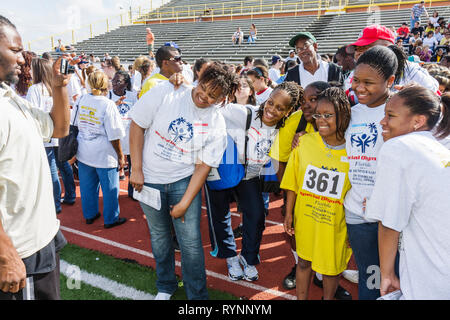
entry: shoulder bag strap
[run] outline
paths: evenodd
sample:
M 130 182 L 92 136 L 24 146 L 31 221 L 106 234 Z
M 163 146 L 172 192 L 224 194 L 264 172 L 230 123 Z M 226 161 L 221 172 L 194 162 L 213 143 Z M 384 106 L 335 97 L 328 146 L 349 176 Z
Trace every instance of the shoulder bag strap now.
M 246 105 L 247 115 L 245 132 L 245 136 L 244 155 L 244 169 L 245 169 L 244 173 L 244 177 L 246 176 L 247 170 L 247 153 L 248 135 L 248 131 L 250 127 L 251 122 L 252 110 L 247 106 Z

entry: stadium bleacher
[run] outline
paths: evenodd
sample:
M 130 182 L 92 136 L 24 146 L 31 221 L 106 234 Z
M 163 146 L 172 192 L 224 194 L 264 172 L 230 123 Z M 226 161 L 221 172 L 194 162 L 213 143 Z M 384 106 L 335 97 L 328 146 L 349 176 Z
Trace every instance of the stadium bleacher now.
M 333 12 L 321 16 L 313 15 L 298 15 L 269 18 L 260 18 L 256 16 L 252 19 L 217 20 L 213 21 L 168 23 L 136 24 L 121 27 L 106 33 L 75 44 L 77 52 L 91 53 L 100 57 L 107 52 L 112 56 L 119 56 L 122 62 L 131 63 L 138 55 L 148 54 L 145 38 L 145 27 L 150 27 L 155 35 L 155 49 L 170 40 L 178 44 L 181 49 L 185 60 L 190 63 L 201 57 L 231 63 L 242 63 L 245 56 L 253 56 L 270 60 L 271 55 L 278 54 L 286 58 L 290 49 L 288 43 L 290 38 L 298 32 L 307 30 L 314 34 L 318 41 L 320 54 L 335 53 L 338 47 L 348 44 L 356 40 L 360 32 L 365 26 L 376 23 L 397 28 L 405 21 L 409 24 L 410 9 L 399 10 L 387 10 L 368 12 L 337 13 Z M 247 36 L 251 22 L 255 24 L 258 30 L 258 38 L 255 44 L 250 44 L 232 45 L 231 37 L 238 26 Z M 167 4 L 165 9 L 190 3 L 206 3 L 206 0 L 175 0 Z M 437 6 L 430 10 L 439 10 L 440 16 L 450 17 L 450 6 Z

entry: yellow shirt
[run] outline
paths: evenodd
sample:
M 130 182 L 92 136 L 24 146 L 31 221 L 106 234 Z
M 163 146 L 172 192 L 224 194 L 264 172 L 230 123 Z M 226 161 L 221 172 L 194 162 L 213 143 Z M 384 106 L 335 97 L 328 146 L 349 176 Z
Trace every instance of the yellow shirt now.
M 148 79 L 146 80 L 142 86 L 141 90 L 139 94 L 139 98 L 141 98 L 143 94 L 144 94 L 152 88 L 162 81 L 166 80 L 170 80 L 169 79 L 162 75 L 158 73 L 156 73 Z
M 288 162 L 289 157 L 291 153 L 292 149 L 291 150 L 292 141 L 296 133 L 296 130 L 300 121 L 302 115 L 302 111 L 298 110 L 290 115 L 286 121 L 284 127 L 280 128 L 269 153 L 270 157 L 280 162 Z M 310 123 L 308 123 L 305 130 L 307 133 L 311 133 L 315 131 L 313 125 Z
M 318 132 L 314 132 L 300 137 L 299 146 L 291 153 L 281 184 L 282 189 L 291 190 L 297 194 L 294 212 L 294 222 L 297 253 L 302 259 L 312 262 L 312 269 L 323 274 L 332 276 L 340 274 L 346 268 L 351 255 L 351 250 L 347 244 L 347 232 L 343 202 L 347 192 L 351 187 L 348 175 L 349 165 L 345 148 L 337 150 L 327 148 Z

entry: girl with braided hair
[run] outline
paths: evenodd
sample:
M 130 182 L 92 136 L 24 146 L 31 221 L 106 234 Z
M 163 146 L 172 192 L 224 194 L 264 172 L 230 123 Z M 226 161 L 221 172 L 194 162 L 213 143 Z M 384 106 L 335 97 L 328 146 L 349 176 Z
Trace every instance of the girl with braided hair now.
M 313 116 L 318 131 L 303 135 L 299 140 L 297 148 L 292 151 L 280 187 L 286 191 L 287 195 L 284 227 L 286 232 L 292 237 L 295 233 L 296 247 L 298 259 L 296 278 L 297 298 L 307 300 L 312 270 L 321 273 L 323 277 L 324 299 L 329 300 L 334 299 L 340 275 L 346 268 L 352 252 L 347 245 L 347 234 L 343 201 L 347 191 L 351 188 L 348 176 L 349 166 L 345 146 L 345 133 L 350 122 L 350 104 L 343 90 L 332 86 L 319 94 Z
M 225 120 L 228 134 L 236 144 L 240 163 L 245 164 L 246 174 L 237 186 L 222 190 L 213 190 L 205 184 L 205 191 L 212 249 L 211 255 L 227 260 L 228 275 L 231 280 L 240 280 L 255 281 L 259 278 L 256 265 L 260 263 L 259 252 L 262 236 L 265 226 L 265 214 L 260 179 L 260 173 L 264 165 L 270 160 L 268 153 L 278 131 L 284 124 L 285 120 L 303 97 L 303 89 L 293 82 L 285 82 L 274 88 L 267 101 L 260 106 L 234 104 L 230 103 L 219 109 Z M 242 251 L 238 257 L 236 250 L 236 245 L 231 224 L 231 216 L 229 212 L 229 197 L 235 195 L 242 211 Z M 250 112 L 250 126 L 246 133 L 248 112 Z M 248 136 L 247 144 L 244 142 Z M 215 175 L 213 170 L 210 175 Z
M 212 167 L 219 167 L 226 145 L 226 130 L 225 121 L 219 111 L 219 106 L 224 104 L 226 99 L 233 95 L 239 83 L 238 76 L 227 71 L 222 64 L 214 63 L 202 73 L 197 87 L 182 85 L 176 90 L 170 81 L 161 83 L 141 97 L 130 112 L 131 121 L 130 132 L 130 150 L 132 169 L 130 181 L 135 190 L 133 194 L 135 198 L 151 193 L 153 202 L 140 198 L 140 204 L 146 216 L 151 236 L 152 250 L 156 260 L 157 284 L 158 293 L 155 300 L 168 300 L 178 287 L 175 271 L 175 260 L 171 229 L 173 224 L 182 255 L 182 271 L 184 287 L 188 299 L 208 299 L 204 256 L 200 228 L 201 206 L 201 190 Z

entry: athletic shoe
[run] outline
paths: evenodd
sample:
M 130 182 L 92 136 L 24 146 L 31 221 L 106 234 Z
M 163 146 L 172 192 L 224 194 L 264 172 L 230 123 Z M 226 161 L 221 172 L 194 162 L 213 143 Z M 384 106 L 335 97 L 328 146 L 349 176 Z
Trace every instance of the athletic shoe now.
M 338 300 L 352 300 L 352 297 L 350 293 L 342 287 L 339 284 L 338 286 L 335 294 L 335 298 Z M 314 284 L 320 288 L 323 288 L 323 281 L 318 279 L 316 275 L 314 275 L 313 282 Z
M 288 290 L 290 290 L 296 288 L 296 268 L 297 266 L 296 263 L 288 275 L 284 278 L 283 283 L 283 287 Z
M 345 279 L 353 283 L 357 284 L 359 280 L 359 274 L 358 270 L 344 270 L 342 274 Z
M 109 224 L 104 224 L 104 228 L 107 229 L 108 229 L 124 224 L 127 220 L 127 219 L 123 217 L 119 217 L 117 221 L 113 223 Z
M 157 292 L 159 293 L 155 296 L 154 300 L 170 300 L 171 296 L 171 294 L 161 292 Z
M 250 265 L 246 262 L 245 258 L 241 255 L 239 255 L 239 261 L 242 265 L 244 269 L 244 279 L 248 281 L 254 281 L 258 280 L 259 276 L 258 277 L 258 272 L 255 266 L 254 265 Z
M 226 258 L 228 271 L 228 276 L 231 280 L 235 281 L 240 280 L 244 278 L 244 274 L 242 269 L 239 263 L 239 257 L 237 256 Z

